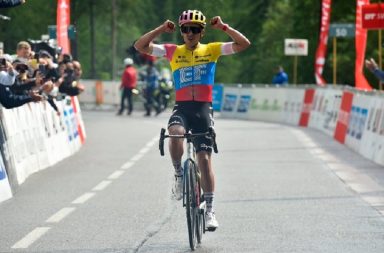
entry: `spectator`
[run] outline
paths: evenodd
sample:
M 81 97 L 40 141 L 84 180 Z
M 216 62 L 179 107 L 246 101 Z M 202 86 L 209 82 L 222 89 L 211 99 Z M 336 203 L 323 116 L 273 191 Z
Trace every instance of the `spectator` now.
M 18 6 L 26 2 L 26 0 L 1 0 L 0 3 L 0 8 L 5 8 Z
M 120 115 L 123 113 L 125 105 L 125 100 L 127 100 L 128 104 L 128 110 L 127 114 L 129 115 L 131 114 L 133 110 L 133 106 L 132 95 L 133 91 L 136 87 L 137 83 L 137 73 L 136 69 L 133 65 L 133 60 L 130 58 L 126 58 L 124 61 L 125 69 L 122 75 L 120 90 L 122 91 L 121 96 L 121 100 L 120 109 L 117 114 Z
M 20 59 L 21 58 L 26 60 L 30 60 L 32 55 L 32 51 L 31 46 L 28 42 L 24 41 L 20 41 L 17 45 L 16 52 L 16 59 Z
M 272 84 L 274 84 L 278 86 L 281 85 L 288 85 L 288 76 L 286 72 L 284 70 L 282 66 L 278 66 L 276 70 L 276 73 L 272 80 Z
M 22 94 L 20 95 L 15 93 L 11 88 L 14 84 L 16 79 L 19 74 L 13 67 L 8 58 L 1 57 L 0 60 L 1 65 L 0 66 L 0 102 L 5 108 L 9 109 L 21 106 L 27 103 L 32 101 L 37 102 L 42 100 L 42 96 L 36 92 L 31 90 L 26 94 Z M 42 80 L 38 77 L 35 81 L 36 84 Z
M 365 65 L 376 77 L 378 79 L 383 82 L 384 80 L 384 71 L 379 69 L 379 68 L 377 64 L 373 58 L 372 58 L 365 60 Z
M 84 86 L 80 85 L 78 81 L 78 75 L 75 74 L 75 65 L 73 62 L 72 56 L 67 54 L 65 54 L 60 57 L 60 59 L 63 59 L 59 63 L 59 73 L 60 77 L 57 83 L 59 87 L 59 92 L 64 93 L 70 96 L 76 96 L 80 94 L 80 93 L 84 91 Z M 79 74 L 82 71 L 80 70 Z
M 153 107 L 156 111 L 156 115 L 160 113 L 161 112 L 161 108 L 159 108 L 159 104 L 158 101 L 156 101 L 154 92 L 158 90 L 159 84 L 160 75 L 158 71 L 154 65 L 154 61 L 149 61 L 145 76 L 146 84 L 144 92 L 145 100 L 146 100 L 144 106 L 146 110 L 146 112 L 145 116 L 150 116 Z

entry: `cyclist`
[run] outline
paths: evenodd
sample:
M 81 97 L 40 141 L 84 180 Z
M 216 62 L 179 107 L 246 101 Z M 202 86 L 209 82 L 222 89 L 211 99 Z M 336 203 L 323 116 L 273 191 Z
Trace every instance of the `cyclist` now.
M 229 55 L 245 50 L 250 44 L 249 40 L 238 31 L 223 22 L 220 16 L 213 17 L 210 22 L 213 29 L 221 30 L 232 38 L 233 42 L 217 42 L 205 44 L 199 43 L 206 31 L 206 18 L 200 10 L 185 10 L 179 17 L 180 32 L 184 41 L 183 45 L 167 44 L 156 44 L 152 41 L 163 33 L 171 33 L 176 31 L 175 24 L 168 19 L 161 25 L 139 38 L 134 45 L 138 51 L 158 57 L 165 56 L 170 62 L 176 92 L 175 105 L 171 116 L 168 122 L 168 132 L 173 135 L 182 135 L 189 129 L 193 132 L 206 132 L 210 126 L 213 126 L 212 95 L 216 63 L 220 55 Z M 215 216 L 213 204 L 215 185 L 215 178 L 211 163 L 212 142 L 208 137 L 195 138 L 195 144 L 198 165 L 201 171 L 201 180 L 207 207 L 206 214 L 206 225 L 208 229 L 214 229 L 219 226 Z M 181 161 L 183 153 L 183 139 L 170 138 L 169 148 L 172 161 L 175 171 L 175 182 L 173 193 L 176 199 L 181 200 L 183 191 L 183 186 Z

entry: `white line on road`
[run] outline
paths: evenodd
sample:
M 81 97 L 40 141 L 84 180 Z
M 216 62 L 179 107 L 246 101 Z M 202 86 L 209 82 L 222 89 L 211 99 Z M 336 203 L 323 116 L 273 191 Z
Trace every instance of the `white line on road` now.
M 57 223 L 61 221 L 62 220 L 76 209 L 75 207 L 67 207 L 60 210 L 45 221 L 48 223 Z
M 135 162 L 141 159 L 143 155 L 144 154 L 139 154 L 141 153 L 137 154 L 131 158 L 131 161 L 135 161 Z
M 111 180 L 119 178 L 119 177 L 125 173 L 125 171 L 121 170 L 117 170 L 111 174 L 111 175 L 107 178 Z
M 41 237 L 51 229 L 51 227 L 37 227 L 16 243 L 11 247 L 14 249 L 23 249 L 27 248 Z M 157 135 L 149 142 L 134 156 L 121 167 L 122 170 L 117 170 L 108 177 L 108 179 L 116 179 L 125 173 L 124 169 L 125 170 L 133 166 L 135 162 L 142 158 L 145 153 L 149 151 L 149 148 L 155 144 L 158 138 Z M 77 209 L 74 207 L 67 207 L 63 208 L 46 220 L 47 223 L 57 223 L 61 221 L 70 214 Z M 77 198 L 70 203 L 74 204 L 83 204 L 97 194 L 94 192 L 86 192 L 86 193 Z M 109 180 L 103 180 L 91 190 L 93 191 L 101 191 L 105 189 L 109 185 L 113 182 Z
M 37 227 L 23 238 L 12 246 L 11 248 L 16 249 L 23 249 L 27 248 L 42 236 L 51 228 L 49 227 Z
M 95 193 L 89 192 L 88 192 L 84 194 L 79 197 L 73 201 L 72 200 L 72 204 L 82 204 L 89 200 L 91 198 L 95 195 Z
M 150 148 L 149 147 L 146 147 L 142 148 L 139 152 L 140 154 L 144 154 L 150 150 Z
M 126 163 L 122 165 L 121 169 L 125 169 L 123 170 L 128 169 L 135 164 L 134 163 L 134 162 L 129 161 L 127 162 Z
M 113 182 L 108 180 L 104 180 L 101 182 L 92 189 L 92 191 L 101 191 L 105 189 L 108 185 L 112 183 Z

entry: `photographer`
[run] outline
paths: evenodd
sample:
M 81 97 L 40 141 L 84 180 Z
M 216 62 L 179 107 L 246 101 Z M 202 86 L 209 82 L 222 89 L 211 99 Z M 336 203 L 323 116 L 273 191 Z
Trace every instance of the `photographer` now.
M 73 63 L 71 55 L 65 54 L 64 54 L 62 59 L 63 59 L 59 64 L 59 75 L 61 76 L 58 81 L 59 88 L 59 92 L 64 93 L 70 96 L 76 96 L 80 94 L 85 89 L 78 83 L 78 79 L 80 76 L 81 72 L 81 66 Z M 79 70 L 75 71 L 75 65 L 80 68 Z
M 13 67 L 9 59 L 2 57 L 0 60 L 0 102 L 5 108 L 9 109 L 21 106 L 27 103 L 32 102 L 37 102 L 42 100 L 42 96 L 35 91 L 30 90 L 27 94 L 16 94 L 11 88 L 15 83 L 16 78 L 20 75 Z M 42 79 L 36 78 L 35 83 L 40 81 Z

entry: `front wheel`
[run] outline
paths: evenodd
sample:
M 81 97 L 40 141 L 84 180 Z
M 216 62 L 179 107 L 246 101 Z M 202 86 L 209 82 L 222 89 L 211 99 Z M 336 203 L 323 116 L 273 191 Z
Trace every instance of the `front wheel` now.
M 196 248 L 197 240 L 197 234 L 198 214 L 199 216 L 198 210 L 198 206 L 196 206 L 196 191 L 195 193 L 196 185 L 196 174 L 194 173 L 195 169 L 195 165 L 193 161 L 187 160 L 184 167 L 185 197 L 186 211 L 188 231 L 190 248 L 193 250 Z

